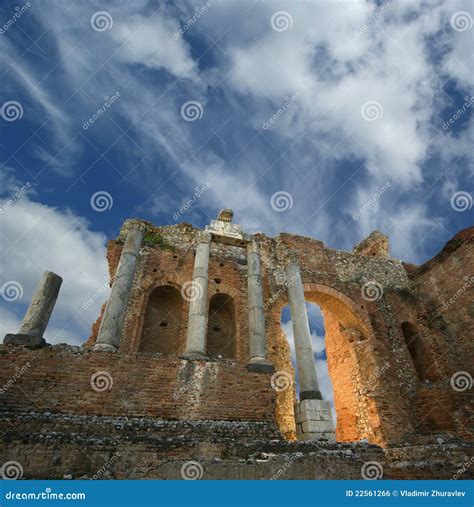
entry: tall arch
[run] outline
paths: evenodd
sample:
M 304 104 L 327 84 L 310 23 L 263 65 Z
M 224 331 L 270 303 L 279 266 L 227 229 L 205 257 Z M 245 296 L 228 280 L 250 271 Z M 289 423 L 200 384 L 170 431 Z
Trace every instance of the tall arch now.
M 317 304 L 322 310 L 326 337 L 325 341 L 329 375 L 332 381 L 337 418 L 336 437 L 337 441 L 356 441 L 366 438 L 371 442 L 383 445 L 398 438 L 402 432 L 412 427 L 407 402 L 402 398 L 398 384 L 390 381 L 395 363 L 386 344 L 376 337 L 363 302 L 358 297 L 352 298 L 329 286 L 311 283 L 304 283 L 305 301 Z M 290 372 L 293 370 L 289 358 L 289 348 L 281 338 L 283 332 L 279 333 L 281 311 L 287 302 L 286 294 L 272 308 L 272 330 L 277 341 L 272 344 L 272 361 L 277 369 Z M 290 414 L 295 398 L 295 388 L 277 392 L 276 417 L 283 433 L 289 438 L 294 438 L 294 415 Z M 390 393 L 391 403 L 387 405 L 384 393 Z M 283 355 L 279 349 L 288 351 Z
M 162 285 L 152 290 L 148 298 L 141 338 L 139 345 L 139 351 L 143 352 L 169 354 L 170 355 L 179 355 L 182 351 L 183 344 L 180 342 L 182 315 L 182 309 L 183 301 L 179 290 L 170 285 Z
M 229 295 L 221 293 L 216 293 L 211 298 L 209 302 L 209 311 L 207 337 L 206 349 L 209 357 L 217 358 L 220 357 L 230 359 L 234 359 L 236 354 L 235 331 L 235 309 L 233 300 Z

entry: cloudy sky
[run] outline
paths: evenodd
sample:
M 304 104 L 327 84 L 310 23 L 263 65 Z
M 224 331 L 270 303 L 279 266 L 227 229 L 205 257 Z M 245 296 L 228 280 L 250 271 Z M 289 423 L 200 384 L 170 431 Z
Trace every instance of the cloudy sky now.
M 472 156 L 473 56 L 472 1 L 269 1 L 224 0 L 124 1 L 31 0 L 27 2 L 0 2 L 0 113 L 1 268 L 0 332 L 15 331 L 41 273 L 50 268 L 65 279 L 47 336 L 50 342 L 83 343 L 106 295 L 105 241 L 115 236 L 124 220 L 134 215 L 161 225 L 184 221 L 203 227 L 221 207 L 233 207 L 236 219 L 248 232 L 261 231 L 273 235 L 284 230 L 320 239 L 331 247 L 348 250 L 376 228 L 391 236 L 391 255 L 418 264 L 432 257 L 457 231 L 472 224 L 473 169 Z M 179 208 L 205 185 L 205 191 L 188 213 L 179 214 Z M 311 324 L 314 336 L 324 334 L 316 312 Z M 10 296 L 5 297 L 5 284 L 15 282 Z

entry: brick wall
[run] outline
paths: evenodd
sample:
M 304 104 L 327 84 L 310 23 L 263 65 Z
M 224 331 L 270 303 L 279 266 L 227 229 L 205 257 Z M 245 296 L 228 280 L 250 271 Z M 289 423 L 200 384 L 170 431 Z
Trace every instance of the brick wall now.
M 388 245 L 385 237 L 373 235 L 363 244 L 374 242 L 381 247 L 377 255 L 357 248 L 355 254 L 327 248 L 321 241 L 289 234 L 281 234 L 275 238 L 257 235 L 260 246 L 269 359 L 278 371 L 294 377 L 288 344 L 280 326 L 281 310 L 288 302 L 285 288 L 279 280 L 288 261 L 288 250 L 298 258 L 305 290 L 306 299 L 321 306 L 325 319 L 328 366 L 335 393 L 338 440 L 348 441 L 365 438 L 383 445 L 398 441 L 408 434 L 420 434 L 424 431 L 466 432 L 465 398 L 457 398 L 448 381 L 457 370 L 469 370 L 473 355 L 472 345 L 474 310 L 472 291 L 474 286 L 474 256 L 472 252 L 472 229 L 460 232 L 433 260 L 419 267 L 405 265 L 400 261 L 387 257 Z M 162 238 L 154 245 L 147 243 L 141 248 L 134 284 L 127 311 L 120 349 L 124 352 L 134 352 L 153 335 L 149 329 L 155 329 L 178 345 L 176 351 L 171 347 L 146 349 L 170 353 L 170 361 L 185 348 L 189 302 L 182 300 L 179 310 L 174 311 L 176 325 L 172 333 L 160 328 L 166 304 L 153 304 L 153 292 L 163 286 L 173 287 L 176 293 L 192 278 L 197 230 L 186 224 L 151 229 Z M 208 353 L 235 358 L 242 368 L 248 361 L 248 327 L 246 250 L 242 248 L 212 243 L 209 266 L 209 300 L 211 317 L 208 329 Z M 284 435 L 291 440 L 295 437 L 293 407 L 296 396 L 296 385 L 276 393 L 275 417 Z M 121 252 L 122 233 L 118 241 L 110 241 L 107 256 L 113 277 Z M 373 302 L 363 297 L 362 289 L 367 281 L 379 283 L 381 297 Z M 455 399 L 455 412 L 462 415 L 447 417 L 444 413 L 443 397 L 436 394 L 440 389 L 449 400 Z M 439 403 L 439 424 L 424 424 L 426 410 L 433 411 L 433 403 Z M 89 344 L 94 343 L 99 321 L 94 326 Z M 222 312 L 217 312 L 214 303 L 220 299 Z
M 0 371 L 0 386 L 4 386 L 2 401 L 3 409 L 42 412 L 77 414 L 147 416 L 162 419 L 196 419 L 250 421 L 273 421 L 274 405 L 274 392 L 271 387 L 269 374 L 251 374 L 241 365 L 229 361 L 209 362 L 190 362 L 168 356 L 154 356 L 145 354 L 99 353 L 64 345 L 33 351 L 1 347 L 2 367 Z M 111 385 L 110 389 L 96 390 Z

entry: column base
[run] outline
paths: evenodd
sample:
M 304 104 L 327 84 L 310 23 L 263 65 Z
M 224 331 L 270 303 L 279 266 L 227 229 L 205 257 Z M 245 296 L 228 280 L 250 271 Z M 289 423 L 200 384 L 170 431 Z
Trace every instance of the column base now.
M 322 439 L 331 442 L 336 442 L 335 431 L 329 402 L 324 400 L 306 399 L 295 404 L 295 418 L 298 440 L 313 441 Z
M 275 367 L 268 361 L 262 357 L 255 357 L 250 360 L 246 367 L 248 371 L 256 373 L 266 373 L 271 374 L 275 372 Z
M 41 337 L 33 335 L 25 334 L 6 334 L 3 341 L 5 345 L 15 346 L 19 346 L 30 349 L 39 349 L 47 347 L 48 345 L 45 339 Z
M 319 390 L 309 390 L 307 391 L 302 391 L 299 393 L 299 397 L 300 401 L 307 400 L 322 400 L 322 396 Z
M 191 361 L 196 360 L 208 361 L 209 357 L 204 354 L 200 352 L 187 352 L 180 356 L 180 358 Z
M 93 347 L 93 351 L 113 352 L 118 352 L 118 349 L 113 345 L 106 343 L 96 343 Z

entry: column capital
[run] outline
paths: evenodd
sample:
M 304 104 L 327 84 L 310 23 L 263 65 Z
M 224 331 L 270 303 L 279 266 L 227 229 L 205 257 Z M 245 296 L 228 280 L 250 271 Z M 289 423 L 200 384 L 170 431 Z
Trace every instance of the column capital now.
M 257 253 L 257 255 L 260 251 L 260 247 L 259 243 L 255 240 L 252 240 L 247 243 L 247 252 L 250 253 Z
M 132 229 L 134 230 L 138 230 L 141 232 L 145 233 L 147 227 L 146 223 L 141 220 L 137 219 L 129 219 L 124 222 L 122 229 L 127 230 L 127 231 Z
M 212 236 L 210 232 L 206 231 L 199 231 L 197 235 L 197 242 L 200 243 L 210 243 L 212 239 Z
M 295 263 L 299 265 L 299 260 L 297 252 L 285 246 L 283 250 L 281 251 L 280 256 L 281 261 L 285 266 L 292 263 Z

